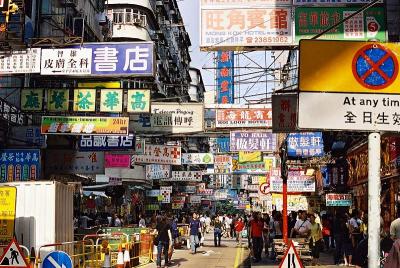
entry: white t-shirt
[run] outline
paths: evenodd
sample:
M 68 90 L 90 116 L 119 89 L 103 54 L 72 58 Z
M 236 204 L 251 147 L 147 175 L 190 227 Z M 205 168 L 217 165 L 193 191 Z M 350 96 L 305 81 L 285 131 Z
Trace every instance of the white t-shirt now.
M 199 219 L 202 224 L 204 224 L 206 220 L 205 217 L 202 217 Z
M 362 223 L 363 222 L 359 219 L 357 219 L 353 217 L 353 219 L 352 217 L 349 221 L 349 224 L 354 228 L 360 228 L 360 227 Z
M 304 221 L 299 219 L 299 220 L 296 221 L 294 229 L 298 230 L 298 232 L 302 234 L 310 230 L 311 228 L 311 223 L 307 220 Z
M 211 222 L 211 218 L 210 217 L 206 217 L 205 221 L 208 226 Z

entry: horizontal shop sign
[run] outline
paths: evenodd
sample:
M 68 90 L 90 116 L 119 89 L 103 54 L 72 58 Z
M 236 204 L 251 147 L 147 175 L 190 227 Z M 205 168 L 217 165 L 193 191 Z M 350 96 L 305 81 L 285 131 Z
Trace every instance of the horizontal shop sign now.
M 161 164 L 166 165 L 181 165 L 182 160 L 181 157 L 181 146 L 174 146 L 158 145 L 146 144 L 145 147 L 144 154 L 138 155 L 132 155 L 131 161 L 131 165 L 134 165 L 136 163 Z
M 276 148 L 276 135 L 271 132 L 251 131 L 230 131 L 230 151 L 233 152 L 241 151 L 250 152 L 259 151 L 263 152 L 268 151 L 274 151 Z
M 216 109 L 216 128 L 238 128 L 247 127 L 245 128 L 253 127 L 272 128 L 272 108 L 246 108 L 242 109 Z
M 182 164 L 213 164 L 214 162 L 214 155 L 210 153 L 183 153 L 182 156 Z
M 332 193 L 328 193 L 330 194 L 326 194 L 326 206 L 352 206 L 352 195 L 350 194 L 344 194 Z
M 135 136 L 132 134 L 130 134 L 126 136 L 101 136 L 85 135 L 79 136 L 78 145 L 80 151 L 95 151 L 126 150 L 135 150 Z M 39 132 L 40 134 L 40 129 Z

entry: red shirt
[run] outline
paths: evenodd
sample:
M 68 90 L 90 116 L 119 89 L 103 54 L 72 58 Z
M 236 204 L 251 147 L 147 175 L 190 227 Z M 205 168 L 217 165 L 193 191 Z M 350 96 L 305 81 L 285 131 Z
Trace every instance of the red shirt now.
M 244 222 L 240 221 L 238 221 L 237 223 L 236 221 L 235 227 L 235 231 L 240 232 L 243 230 L 245 225 L 244 226 Z
M 253 220 L 250 222 L 251 230 L 251 237 L 262 237 L 262 233 L 264 225 L 262 221 L 260 220 L 257 221 Z

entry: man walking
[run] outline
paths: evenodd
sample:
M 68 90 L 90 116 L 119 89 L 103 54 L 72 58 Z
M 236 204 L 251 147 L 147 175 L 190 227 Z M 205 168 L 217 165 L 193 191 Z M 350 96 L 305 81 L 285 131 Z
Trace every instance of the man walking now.
M 194 254 L 196 253 L 196 247 L 199 243 L 199 237 L 198 235 L 200 231 L 201 225 L 201 224 L 196 213 L 193 213 L 193 217 L 190 221 L 189 226 L 189 230 L 191 249 L 191 253 Z
M 259 217 L 258 212 L 254 213 L 253 218 L 250 222 L 250 235 L 252 239 L 252 243 L 253 255 L 255 259 L 255 262 L 259 262 L 261 260 L 261 256 L 263 248 L 263 244 L 262 233 L 264 225 L 262 220 Z

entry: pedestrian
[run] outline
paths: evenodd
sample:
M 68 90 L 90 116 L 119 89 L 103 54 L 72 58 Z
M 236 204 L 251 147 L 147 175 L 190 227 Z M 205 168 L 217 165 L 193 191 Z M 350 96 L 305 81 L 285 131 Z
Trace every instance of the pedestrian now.
M 335 247 L 334 260 L 334 264 L 338 266 L 343 255 L 343 234 L 345 230 L 343 229 L 343 225 L 341 224 L 343 216 L 344 215 L 340 212 L 336 212 L 333 218 L 332 230 L 332 234 L 334 241 Z
M 250 222 L 250 235 L 252 239 L 252 243 L 253 255 L 255 259 L 255 262 L 259 262 L 261 260 L 261 256 L 263 247 L 262 237 L 263 225 L 264 227 L 263 222 L 260 218 L 257 212 L 253 213 L 253 218 Z
M 205 220 L 206 224 L 206 233 L 209 233 L 211 224 L 211 219 L 209 215 L 207 215 Z
M 348 266 L 352 265 L 352 258 L 354 249 L 353 246 L 353 242 L 350 227 L 349 217 L 346 213 L 345 216 L 340 223 L 342 227 L 341 228 L 343 231 L 343 252 L 344 262 L 346 266 Z
M 216 216 L 213 222 L 214 230 L 214 247 L 221 246 L 222 227 L 222 225 L 223 225 L 218 216 Z
M 172 240 L 171 227 L 167 222 L 167 218 L 164 216 L 162 216 L 156 227 L 156 233 L 157 235 L 155 239 L 155 245 L 157 245 L 157 260 L 156 262 L 157 268 L 161 268 L 161 254 L 164 253 L 164 258 L 165 266 L 167 266 L 169 261 L 169 253 L 172 249 L 173 242 Z
M 326 214 L 325 213 L 322 217 L 322 233 L 324 242 L 325 250 L 325 251 L 329 251 L 330 247 L 330 243 L 331 229 L 330 223 L 328 219 L 328 215 Z
M 307 214 L 306 211 L 299 211 L 299 218 L 296 222 L 294 229 L 293 227 L 293 232 L 291 235 L 291 237 L 305 238 L 308 238 L 310 234 L 310 223 L 307 218 Z
M 237 244 L 240 246 L 242 246 L 242 232 L 245 226 L 243 221 L 241 217 L 239 217 L 236 222 L 234 227 L 236 235 L 237 240 Z
M 189 230 L 191 249 L 191 253 L 194 254 L 196 253 L 197 246 L 199 245 L 199 234 L 201 230 L 201 226 L 200 222 L 196 213 L 193 213 L 193 218 L 190 220 L 189 225 Z
M 281 239 L 283 238 L 282 229 L 282 216 L 280 212 L 276 212 L 274 216 L 273 222 L 273 226 L 274 238 L 277 239 Z
M 231 220 L 230 233 L 231 238 L 236 238 L 237 241 L 235 228 L 236 222 L 237 220 L 236 215 L 232 214 L 231 216 Z
M 316 218 L 314 214 L 311 214 L 310 217 L 310 246 L 312 253 L 313 260 L 312 263 L 313 266 L 319 265 L 319 263 L 320 251 L 323 246 L 323 240 L 321 228 L 319 223 L 316 222 Z
M 390 237 L 394 240 L 400 239 L 400 211 L 399 211 L 396 219 L 391 222 L 390 227 Z
M 361 232 L 361 228 L 362 222 L 360 218 L 361 212 L 357 211 L 359 210 L 354 210 L 352 214 L 352 216 L 348 223 L 348 225 L 352 241 L 353 249 L 353 251 L 361 240 L 362 235 Z
M 270 239 L 269 234 L 270 230 L 269 226 L 270 222 L 270 218 L 268 214 L 266 212 L 263 216 L 263 225 L 264 223 L 263 232 L 263 243 L 265 251 L 265 254 L 267 258 L 269 255 L 269 251 Z
M 143 215 L 138 216 L 140 217 L 139 223 L 138 224 L 139 228 L 146 228 L 146 222 Z
M 297 212 L 293 211 L 290 214 L 290 215 L 288 223 L 288 229 L 290 233 L 291 234 L 294 234 L 293 233 L 293 231 L 292 231 L 295 226 L 295 225 L 297 221 Z M 290 235 L 290 237 L 292 236 Z
M 232 220 L 228 214 L 226 217 L 225 215 L 225 223 L 224 221 L 225 227 L 226 237 L 229 238 L 231 238 L 231 226 Z

